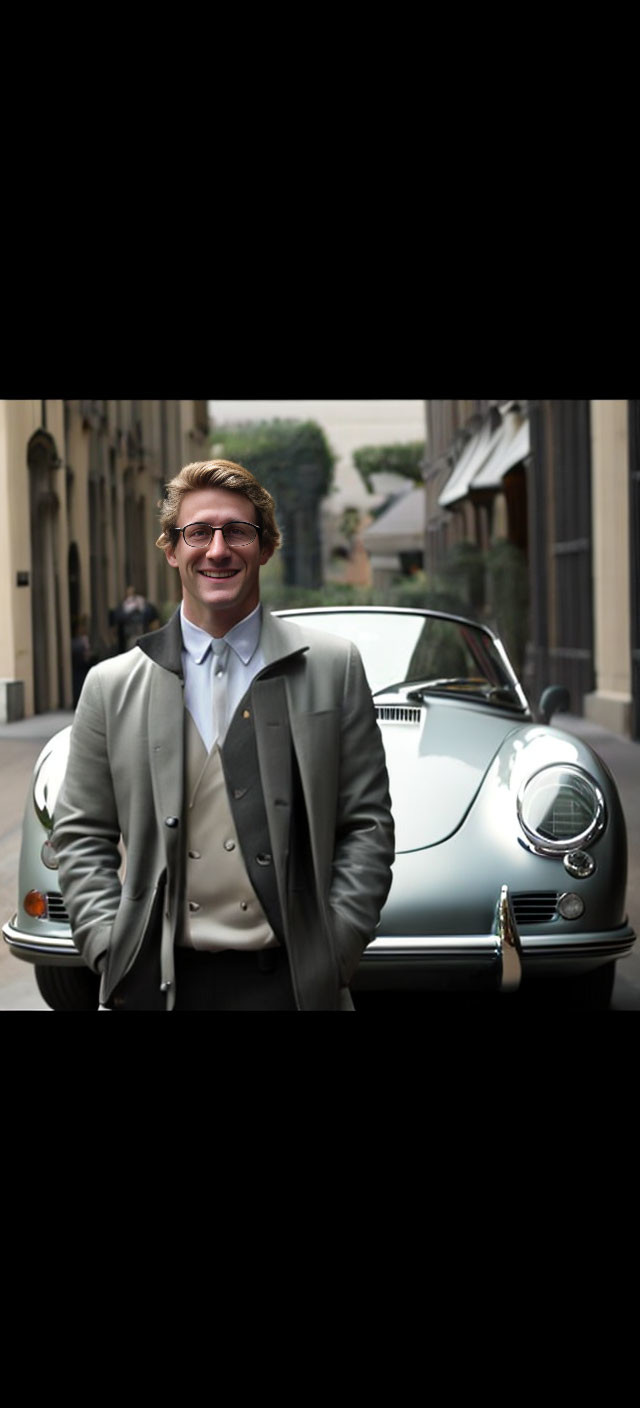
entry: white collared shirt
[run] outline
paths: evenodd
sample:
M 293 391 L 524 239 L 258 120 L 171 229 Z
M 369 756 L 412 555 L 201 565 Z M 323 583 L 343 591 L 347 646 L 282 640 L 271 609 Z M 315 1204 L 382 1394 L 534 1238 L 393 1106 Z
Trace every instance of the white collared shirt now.
M 212 665 L 211 634 L 187 620 L 182 603 L 180 610 L 183 646 L 182 651 L 182 664 L 185 683 L 184 692 L 185 705 L 191 714 L 209 753 L 214 741 L 214 728 L 211 671 Z M 236 708 L 256 674 L 264 667 L 265 661 L 260 642 L 262 619 L 262 607 L 260 603 L 249 615 L 230 629 L 224 638 L 230 648 L 227 659 L 227 720 L 229 724 Z

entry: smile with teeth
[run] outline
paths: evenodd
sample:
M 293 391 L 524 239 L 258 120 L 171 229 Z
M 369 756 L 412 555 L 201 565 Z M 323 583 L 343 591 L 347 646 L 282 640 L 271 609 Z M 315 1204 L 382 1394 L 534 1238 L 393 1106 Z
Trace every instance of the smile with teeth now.
M 224 579 L 232 577 L 237 574 L 237 569 L 226 571 L 209 571 L 202 569 L 200 574 L 206 577 L 216 579 Z

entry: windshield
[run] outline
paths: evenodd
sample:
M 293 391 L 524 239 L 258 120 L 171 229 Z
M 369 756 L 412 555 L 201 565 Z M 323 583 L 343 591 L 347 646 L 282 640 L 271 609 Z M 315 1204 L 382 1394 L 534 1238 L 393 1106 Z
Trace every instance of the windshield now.
M 419 698 L 424 693 L 453 694 L 482 699 L 503 707 L 528 708 L 527 700 L 500 644 L 483 630 L 469 623 L 435 615 L 407 612 L 362 609 L 358 611 L 312 611 L 303 613 L 301 622 L 305 627 L 322 629 L 354 641 L 360 651 L 369 683 L 374 695 L 396 688 L 410 687 Z M 297 616 L 297 612 L 283 612 L 278 614 Z

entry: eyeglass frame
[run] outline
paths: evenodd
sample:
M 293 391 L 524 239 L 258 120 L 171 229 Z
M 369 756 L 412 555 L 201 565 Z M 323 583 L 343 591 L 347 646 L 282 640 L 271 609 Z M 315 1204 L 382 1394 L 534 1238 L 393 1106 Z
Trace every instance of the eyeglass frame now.
M 191 527 L 205 527 L 210 530 L 210 537 L 206 547 L 207 551 L 211 545 L 216 531 L 221 531 L 226 545 L 231 547 L 248 546 L 255 541 L 255 537 L 251 539 L 249 543 L 243 545 L 235 544 L 228 544 L 225 534 L 225 529 L 239 524 L 253 529 L 255 534 L 261 539 L 262 529 L 261 525 L 243 520 L 230 520 L 227 524 L 219 525 L 213 525 L 197 520 L 182 527 L 173 526 L 172 532 L 176 535 L 182 534 L 185 545 L 190 548 L 202 548 L 204 544 L 190 544 L 184 535 L 187 529 Z

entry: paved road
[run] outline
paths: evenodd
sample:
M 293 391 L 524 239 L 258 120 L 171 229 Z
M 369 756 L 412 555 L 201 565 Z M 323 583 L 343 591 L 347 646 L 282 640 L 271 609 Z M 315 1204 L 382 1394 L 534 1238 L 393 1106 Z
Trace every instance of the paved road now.
M 0 725 L 0 768 L 2 807 L 0 819 L 0 918 L 2 922 L 15 911 L 17 897 L 17 880 L 22 816 L 34 763 L 44 743 L 54 732 L 72 721 L 71 713 L 50 713 L 12 724 Z M 556 723 L 585 739 L 604 759 L 616 779 L 627 822 L 629 846 L 628 914 L 636 932 L 640 933 L 640 745 L 621 738 L 587 721 L 571 716 L 556 716 Z M 12 957 L 3 938 L 0 942 L 0 1011 L 16 1010 L 50 1011 L 39 993 L 30 965 Z M 631 955 L 619 962 L 612 1003 L 613 1010 L 640 1010 L 640 939 Z

